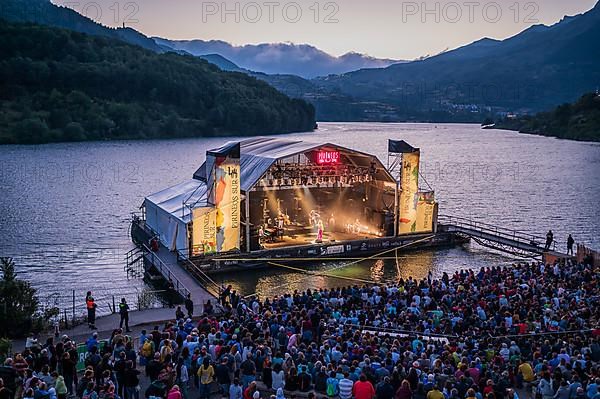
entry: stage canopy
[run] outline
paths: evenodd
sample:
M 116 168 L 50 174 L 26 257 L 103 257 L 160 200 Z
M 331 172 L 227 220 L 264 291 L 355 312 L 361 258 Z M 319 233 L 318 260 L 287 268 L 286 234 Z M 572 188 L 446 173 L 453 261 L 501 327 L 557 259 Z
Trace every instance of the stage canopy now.
M 343 151 L 343 155 L 349 158 L 355 165 L 368 167 L 372 159 L 378 163 L 378 171 L 385 174 L 384 179 L 393 182 L 393 178 L 377 158 L 371 155 L 330 143 L 320 143 L 269 137 L 259 137 L 240 141 L 240 148 L 241 190 L 245 192 L 252 189 L 255 185 L 276 161 L 313 150 L 321 148 L 331 148 Z M 205 161 L 194 174 L 194 178 L 206 182 L 206 169 L 211 170 L 211 165 L 207 166 Z M 209 153 L 221 153 L 237 142 L 228 142 L 224 146 L 209 151 Z
M 146 197 L 144 203 L 145 208 L 147 225 L 153 229 L 159 236 L 163 244 L 171 250 L 178 249 L 183 250 L 188 247 L 187 238 L 187 225 L 192 219 L 192 215 L 190 207 L 185 205 L 205 206 L 207 192 L 205 182 L 193 179 L 189 180 Z

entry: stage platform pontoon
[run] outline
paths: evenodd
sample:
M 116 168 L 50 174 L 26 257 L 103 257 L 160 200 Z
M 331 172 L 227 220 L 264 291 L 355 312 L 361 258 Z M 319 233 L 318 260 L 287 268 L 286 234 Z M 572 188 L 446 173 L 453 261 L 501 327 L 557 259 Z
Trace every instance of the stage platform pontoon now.
M 196 266 L 211 272 L 223 269 L 224 265 L 238 264 L 244 267 L 268 258 L 307 259 L 323 256 L 333 258 L 354 257 L 399 248 L 452 245 L 458 241 L 454 234 L 437 234 L 437 218 L 438 206 L 431 187 L 419 187 L 419 170 L 420 150 L 402 141 L 389 141 L 387 167 L 374 155 L 331 143 L 316 143 L 271 137 L 259 137 L 225 144 L 221 147 L 207 151 L 205 159 L 191 179 L 146 197 L 141 207 L 142 214 L 135 223 L 142 224 L 143 230 L 153 232 L 145 239 L 157 241 L 163 246 Z
M 184 260 L 194 264 L 197 271 L 210 275 L 235 271 L 245 271 L 272 267 L 271 262 L 283 262 L 287 265 L 293 264 L 296 268 L 320 262 L 344 260 L 355 261 L 374 259 L 393 258 L 397 255 L 419 250 L 447 248 L 465 244 L 470 240 L 461 235 L 446 231 L 432 233 L 411 234 L 395 237 L 365 237 L 361 239 L 345 240 L 328 240 L 321 243 L 311 242 L 293 246 L 287 245 L 282 242 L 248 253 L 239 253 L 217 254 L 192 257 Z M 149 241 L 154 236 L 145 225 L 143 220 L 139 219 L 132 224 L 132 237 L 136 243 L 143 243 Z

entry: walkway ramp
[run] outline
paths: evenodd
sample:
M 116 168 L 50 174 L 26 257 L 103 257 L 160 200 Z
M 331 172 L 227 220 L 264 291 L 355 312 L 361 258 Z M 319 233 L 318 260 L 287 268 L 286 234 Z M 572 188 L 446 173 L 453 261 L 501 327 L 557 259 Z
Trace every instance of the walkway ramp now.
M 438 220 L 440 230 L 455 233 L 469 238 L 483 246 L 525 258 L 534 258 L 545 257 L 558 259 L 565 258 L 569 258 L 569 256 L 556 250 L 554 241 L 548 250 L 545 249 L 546 238 L 526 233 L 465 218 L 446 215 L 439 215 Z
M 158 251 L 154 252 L 149 247 L 144 244 L 142 247 L 143 255 L 147 267 L 152 267 L 162 275 L 167 281 L 171 280 L 176 291 L 185 299 L 189 293 L 194 303 L 204 303 L 210 299 L 214 303 L 217 296 L 219 287 L 214 281 L 210 280 L 208 286 L 206 281 L 198 281 L 198 270 L 190 270 L 191 266 L 195 266 L 186 259 L 182 259 L 177 252 L 172 252 L 164 246 L 160 245 Z M 209 278 L 205 275 L 200 275 L 202 279 Z

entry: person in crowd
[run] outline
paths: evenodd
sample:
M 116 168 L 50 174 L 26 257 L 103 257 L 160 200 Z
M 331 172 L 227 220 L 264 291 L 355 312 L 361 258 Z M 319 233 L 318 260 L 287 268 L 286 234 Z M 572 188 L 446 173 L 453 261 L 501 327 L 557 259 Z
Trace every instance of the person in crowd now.
M 184 303 L 187 313 L 188 314 L 187 317 L 191 319 L 193 317 L 194 305 L 192 298 L 190 293 L 188 293 Z
M 353 395 L 355 399 L 373 399 L 376 393 L 371 381 L 368 380 L 366 374 L 361 374 L 358 381 L 354 384 L 353 389 Z
M 234 378 L 230 386 L 228 391 L 229 395 L 228 394 L 229 399 L 242 399 L 243 395 L 243 392 L 242 387 L 238 379 Z
M 197 374 L 199 378 L 200 390 L 200 399 L 204 398 L 209 399 L 210 395 L 210 388 L 213 381 L 214 373 L 214 369 L 210 362 L 210 357 L 206 356 L 202 359 L 202 364 L 198 370 Z
M 182 399 L 182 395 L 180 391 L 180 387 L 178 385 L 174 385 L 169 391 L 167 395 L 167 399 Z
M 135 366 L 134 362 L 131 360 L 126 360 L 125 370 L 124 375 L 123 382 L 125 389 L 125 399 L 139 399 L 140 381 L 139 377 L 140 373 Z
M 282 364 L 281 363 L 277 363 L 273 368 L 273 369 L 271 373 L 271 381 L 272 389 L 276 391 L 280 388 L 285 388 L 285 374 L 282 368 Z
M 340 399 L 352 399 L 354 381 L 350 379 L 350 375 L 348 371 L 347 371 L 343 373 L 343 378 L 339 381 L 338 385 L 339 395 Z

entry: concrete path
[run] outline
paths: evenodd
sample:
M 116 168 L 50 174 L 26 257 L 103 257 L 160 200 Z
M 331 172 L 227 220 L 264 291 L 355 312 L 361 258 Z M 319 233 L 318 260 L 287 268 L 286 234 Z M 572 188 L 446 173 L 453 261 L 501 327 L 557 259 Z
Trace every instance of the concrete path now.
M 170 308 L 156 308 L 129 312 L 129 324 L 132 331 L 130 334 L 136 341 L 136 346 L 138 337 L 143 329 L 150 330 L 156 325 L 162 326 L 166 321 L 175 321 L 175 308 Z M 110 314 L 112 315 L 103 316 L 96 319 L 96 330 L 91 330 L 86 323 L 75 326 L 75 327 L 60 331 L 59 337 L 66 335 L 73 339 L 78 343 L 85 342 L 94 331 L 98 332 L 99 338 L 109 338 L 113 330 L 119 327 L 120 318 L 120 314 Z M 25 346 L 25 339 L 13 341 L 13 351 L 18 352 L 23 350 Z M 203 304 L 198 304 L 194 306 L 194 312 L 195 318 L 203 313 Z M 53 336 L 52 332 L 39 334 L 39 341 L 43 343 L 49 336 Z M 182 310 L 186 313 L 183 305 Z

